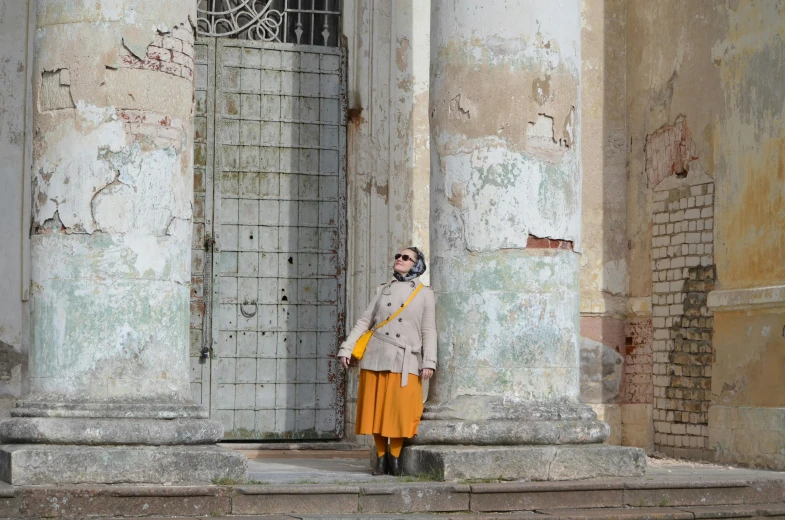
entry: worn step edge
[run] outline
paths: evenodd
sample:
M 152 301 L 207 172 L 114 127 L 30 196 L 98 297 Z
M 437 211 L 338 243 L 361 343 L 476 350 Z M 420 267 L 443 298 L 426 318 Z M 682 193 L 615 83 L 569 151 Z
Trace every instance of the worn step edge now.
M 260 485 L 243 485 L 231 487 L 240 494 L 247 495 L 282 494 L 297 495 L 341 494 L 360 494 L 360 486 L 321 485 L 296 485 L 282 486 Z
M 538 509 L 534 511 L 538 514 L 546 515 L 556 518 L 568 518 L 571 520 L 650 520 L 654 518 L 657 520 L 694 520 L 693 514 L 686 511 L 674 508 L 618 508 L 596 509 Z
M 656 481 L 640 482 L 624 482 L 624 489 L 630 490 L 645 489 L 681 489 L 726 488 L 738 488 L 749 487 L 757 483 L 761 483 L 769 481 L 779 481 L 780 479 L 773 478 L 771 479 L 747 480 L 716 480 L 694 481 L 672 482 L 660 482 Z
M 607 482 L 556 481 L 540 482 L 508 482 L 471 484 L 472 493 L 508 493 L 512 492 L 547 491 L 560 492 L 573 491 L 609 490 L 620 489 L 632 490 L 641 489 L 672 489 L 737 488 L 749 487 L 755 483 L 764 481 L 707 481 L 697 482 L 693 481 L 680 483 L 662 482 L 653 482 L 633 483 L 617 480 Z M 779 479 L 770 479 L 776 481 Z
M 744 518 L 766 516 L 780 516 L 785 514 L 785 503 L 777 503 L 775 504 L 760 504 L 740 505 L 718 506 L 678 507 L 677 509 L 692 513 L 695 519 Z
M 467 493 L 471 492 L 471 486 L 467 484 L 435 483 L 408 483 L 399 485 L 389 484 L 376 484 L 359 487 L 363 495 L 390 495 L 397 494 L 403 491 L 416 490 L 430 490 L 442 492 Z
M 15 488 L 18 493 L 27 494 L 31 493 L 38 494 L 48 494 L 82 496 L 140 497 L 178 497 L 201 496 L 220 496 L 228 493 L 220 487 L 212 486 L 143 486 L 101 487 L 79 486 L 21 486 Z M 0 497 L 2 497 L 3 490 L 0 490 Z

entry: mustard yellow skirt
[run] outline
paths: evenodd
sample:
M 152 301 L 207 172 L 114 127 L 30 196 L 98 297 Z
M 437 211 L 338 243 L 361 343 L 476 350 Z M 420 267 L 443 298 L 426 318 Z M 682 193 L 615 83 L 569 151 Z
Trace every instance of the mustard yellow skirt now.
M 407 386 L 401 388 L 401 374 L 387 371 L 381 372 L 366 370 L 361 370 L 359 380 L 356 425 L 355 434 L 380 434 L 385 437 L 398 437 L 411 438 L 416 434 L 423 410 L 422 381 L 419 376 L 409 374 Z

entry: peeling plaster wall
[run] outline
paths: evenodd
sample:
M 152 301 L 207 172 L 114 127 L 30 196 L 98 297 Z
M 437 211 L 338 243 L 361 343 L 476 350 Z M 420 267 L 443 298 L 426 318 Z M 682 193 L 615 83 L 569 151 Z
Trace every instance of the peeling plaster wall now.
M 0 0 L 0 184 L 3 188 L 0 192 L 0 235 L 4 244 L 0 249 L 0 416 L 6 415 L 14 399 L 20 397 L 27 368 L 29 308 L 26 302 L 27 295 L 23 289 L 25 277 L 24 264 L 29 263 L 29 258 L 24 258 L 28 249 L 23 246 L 27 226 L 23 217 L 25 185 L 24 166 L 28 164 L 27 113 L 26 109 L 28 88 L 29 64 L 28 48 L 29 8 L 27 1 L 13 0 Z
M 393 256 L 400 248 L 412 245 L 419 247 L 429 256 L 429 187 L 430 177 L 428 102 L 428 84 L 430 57 L 430 0 L 357 0 L 345 3 L 344 34 L 348 40 L 349 71 L 348 102 L 349 110 L 348 135 L 347 208 L 348 271 L 347 282 L 347 328 L 351 327 L 372 297 L 377 286 L 391 278 Z M 356 373 L 352 373 L 347 388 L 347 432 L 354 432 Z M 430 272 L 422 279 L 427 285 Z
M 469 1 L 441 2 L 432 9 L 431 125 L 432 209 L 433 284 L 437 295 L 437 325 L 439 329 L 439 371 L 430 391 L 435 403 L 444 403 L 463 395 L 489 395 L 515 399 L 577 399 L 579 394 L 578 353 L 578 254 L 581 250 L 580 103 L 580 13 L 578 1 L 556 5 L 522 0 L 479 13 L 483 4 Z M 550 250 L 551 240 L 565 245 Z
M 728 2 L 663 0 L 656 2 L 629 2 L 627 14 L 627 123 L 629 138 L 628 235 L 630 242 L 630 292 L 633 297 L 650 297 L 652 274 L 652 184 L 660 179 L 646 163 L 646 144 L 668 126 L 686 125 L 689 131 L 677 140 L 688 147 L 672 153 L 671 162 L 715 179 L 714 258 L 716 265 L 716 286 L 708 298 L 715 320 L 711 374 L 711 407 L 708 414 L 709 446 L 721 461 L 746 463 L 781 469 L 785 468 L 785 438 L 769 436 L 770 426 L 780 420 L 778 410 L 785 405 L 785 366 L 780 358 L 783 347 L 785 257 L 785 143 L 785 89 L 785 4 L 781 1 L 736 0 Z
M 192 209 L 193 89 L 192 83 L 195 5 L 187 0 L 162 3 L 157 0 L 98 2 L 38 1 L 33 93 L 35 141 L 33 162 L 32 317 L 30 376 L 31 400 L 100 400 L 182 402 L 190 400 L 188 381 L 188 340 Z

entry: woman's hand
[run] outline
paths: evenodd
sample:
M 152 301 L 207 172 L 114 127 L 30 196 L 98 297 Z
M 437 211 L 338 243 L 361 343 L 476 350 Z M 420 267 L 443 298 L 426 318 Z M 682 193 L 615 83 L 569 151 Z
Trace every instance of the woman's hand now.
M 341 363 L 345 369 L 348 369 L 350 363 L 350 359 L 346 357 L 339 357 L 339 359 Z
M 431 378 L 434 373 L 434 369 L 425 368 L 421 370 L 423 371 L 422 372 L 421 376 L 423 380 L 427 380 Z

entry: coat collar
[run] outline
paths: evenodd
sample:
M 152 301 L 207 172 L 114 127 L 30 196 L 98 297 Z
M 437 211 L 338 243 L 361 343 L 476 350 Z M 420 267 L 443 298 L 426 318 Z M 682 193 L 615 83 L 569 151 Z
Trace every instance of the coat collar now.
M 397 286 L 407 286 L 415 289 L 422 284 L 420 277 L 416 277 L 411 280 L 402 282 L 394 278 L 388 282 L 383 285 L 383 293 L 388 295 L 391 288 L 394 284 Z

